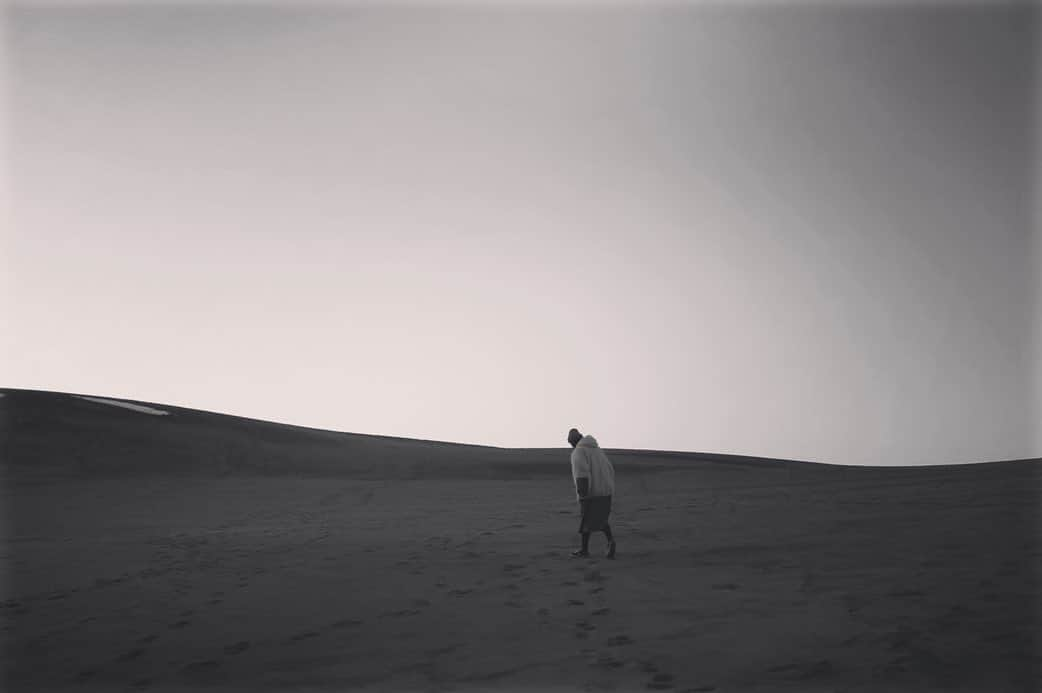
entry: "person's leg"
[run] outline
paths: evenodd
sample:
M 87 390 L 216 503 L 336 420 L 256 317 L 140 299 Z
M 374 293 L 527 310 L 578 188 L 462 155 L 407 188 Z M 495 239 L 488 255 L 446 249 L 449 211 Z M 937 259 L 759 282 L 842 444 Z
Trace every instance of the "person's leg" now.
M 603 530 L 608 543 L 606 554 L 606 558 L 612 559 L 615 557 L 616 549 L 616 545 L 610 525 L 605 524 Z
M 611 528 L 609 524 L 605 524 L 603 530 L 607 541 L 610 543 L 613 541 L 613 536 Z
M 580 549 L 572 553 L 573 556 L 584 556 L 588 555 L 588 551 L 590 538 L 591 533 L 585 531 L 581 533 L 581 537 L 582 545 Z
M 589 509 L 589 499 L 582 499 L 580 502 L 580 512 L 579 533 L 581 534 L 582 544 L 581 549 L 572 552 L 572 556 L 580 557 L 588 555 L 588 549 L 590 534 L 588 529 L 586 520 Z

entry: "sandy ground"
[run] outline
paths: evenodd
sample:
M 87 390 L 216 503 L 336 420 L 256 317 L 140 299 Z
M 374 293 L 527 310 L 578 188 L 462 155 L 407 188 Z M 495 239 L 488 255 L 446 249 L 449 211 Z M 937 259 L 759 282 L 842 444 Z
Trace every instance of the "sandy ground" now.
M 8 691 L 158 691 L 211 690 L 510 691 L 1040 691 L 1040 465 L 1027 463 L 944 470 L 904 477 L 890 473 L 795 477 L 750 470 L 716 475 L 704 469 L 619 475 L 614 521 L 620 546 L 617 561 L 602 559 L 603 537 L 593 538 L 594 558 L 572 559 L 577 513 L 563 450 L 560 478 L 514 479 L 173 478 L 75 479 L 34 484 L 10 477 L 1 497 L 9 518 L 4 557 L 8 575 L 3 606 Z

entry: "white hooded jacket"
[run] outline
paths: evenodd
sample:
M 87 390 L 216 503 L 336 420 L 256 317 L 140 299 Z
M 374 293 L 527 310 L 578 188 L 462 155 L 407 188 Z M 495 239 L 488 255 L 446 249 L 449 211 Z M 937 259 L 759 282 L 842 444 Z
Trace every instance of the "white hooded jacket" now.
M 571 464 L 573 475 L 573 482 L 582 477 L 589 478 L 589 496 L 610 496 L 614 494 L 614 469 L 606 454 L 600 449 L 596 440 L 592 435 L 585 435 L 571 452 Z

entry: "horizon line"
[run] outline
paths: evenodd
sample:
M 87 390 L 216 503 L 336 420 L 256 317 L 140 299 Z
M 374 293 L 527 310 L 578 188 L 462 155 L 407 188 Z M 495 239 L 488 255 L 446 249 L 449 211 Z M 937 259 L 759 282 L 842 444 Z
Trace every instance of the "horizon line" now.
M 71 397 L 107 399 L 152 407 L 165 407 L 215 416 L 221 416 L 274 425 L 332 434 L 465 447 L 484 448 L 507 451 L 527 451 L 568 450 L 568 446 L 554 447 L 517 447 L 410 437 L 322 428 L 211 410 L 166 403 L 100 394 L 29 388 L 0 387 L 0 395 L 15 392 L 54 395 Z M 976 465 L 1042 462 L 1042 457 L 917 464 L 872 465 L 792 459 L 730 452 L 712 452 L 688 450 L 666 450 L 662 449 L 606 447 L 605 452 L 630 455 L 689 457 L 706 459 L 710 458 L 795 464 L 805 464 L 857 468 L 907 469 L 972 466 Z

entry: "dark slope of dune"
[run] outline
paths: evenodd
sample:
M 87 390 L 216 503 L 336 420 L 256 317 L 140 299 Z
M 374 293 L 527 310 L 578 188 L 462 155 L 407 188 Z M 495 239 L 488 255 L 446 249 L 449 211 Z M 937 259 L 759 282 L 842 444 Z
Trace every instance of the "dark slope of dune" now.
M 19 480 L 56 478 L 173 475 L 210 476 L 260 475 L 323 476 L 364 479 L 460 478 L 522 478 L 547 475 L 558 476 L 567 471 L 567 449 L 515 449 L 340 432 L 277 423 L 148 402 L 120 400 L 169 412 L 167 416 L 154 416 L 80 398 L 73 394 L 0 388 L 0 462 Z M 666 451 L 608 449 L 614 462 L 628 472 L 648 472 L 683 469 L 734 475 L 738 480 L 753 473 L 770 479 L 780 478 L 837 480 L 872 473 L 875 477 L 912 478 L 946 473 L 946 466 L 910 468 L 888 467 L 870 469 L 736 455 Z M 967 474 L 1001 473 L 1015 461 L 977 466 Z
M 170 414 L 156 417 L 58 393 L 0 390 L 0 452 L 3 555 L 0 559 L 3 691 L 46 691 L 537 691 L 900 692 L 953 690 L 994 693 L 1038 691 L 1042 682 L 1040 497 L 1042 466 L 1037 460 L 940 467 L 862 468 L 711 454 L 613 450 L 619 483 L 613 521 L 621 543 L 619 560 L 572 561 L 576 515 L 566 449 L 514 450 L 323 431 L 147 403 Z
M 70 394 L 6 389 L 0 401 L 0 453 L 9 473 L 22 480 L 57 478 L 172 475 L 209 476 L 261 475 L 320 476 L 379 479 L 439 477 L 490 478 L 558 474 L 567 467 L 567 455 L 562 449 L 513 449 L 328 431 L 146 402 L 132 402 L 169 412 L 164 416 L 154 416 L 84 399 Z M 658 468 L 678 460 L 648 459 L 642 467 Z
M 3 454 L 11 472 L 21 478 L 178 475 L 204 476 L 249 475 L 325 475 L 361 478 L 421 476 L 423 466 L 435 466 L 443 473 L 474 467 L 496 449 L 490 448 L 327 431 L 151 403 L 135 402 L 168 412 L 167 416 L 154 416 L 58 393 L 8 390 L 0 402 Z
M 146 402 L 131 402 L 169 412 L 167 416 L 154 416 L 79 398 L 71 394 L 7 389 L 0 403 L 0 450 L 10 472 L 22 480 L 54 478 L 172 474 L 197 476 L 262 475 L 326 476 L 365 479 L 400 479 L 428 477 L 511 478 L 561 474 L 568 469 L 566 449 L 514 449 L 338 432 L 289 425 Z M 689 453 L 610 450 L 616 463 L 638 470 L 648 471 L 700 464 L 724 463 L 733 468 L 765 464 L 764 459 Z M 787 461 L 788 467 L 799 466 L 806 472 L 821 471 L 821 466 Z

